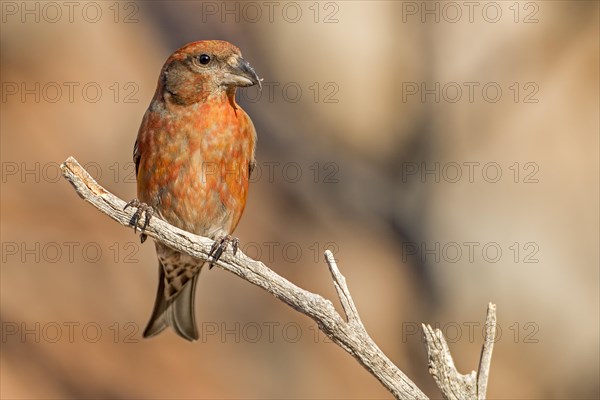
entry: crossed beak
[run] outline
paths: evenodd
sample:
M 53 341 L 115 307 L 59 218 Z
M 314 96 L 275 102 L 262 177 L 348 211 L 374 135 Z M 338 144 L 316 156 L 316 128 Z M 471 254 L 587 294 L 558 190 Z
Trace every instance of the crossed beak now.
M 229 66 L 229 71 L 225 73 L 225 84 L 243 87 L 249 87 L 258 84 L 260 90 L 262 87 L 261 80 L 248 62 L 240 57 L 235 57 L 228 62 Z

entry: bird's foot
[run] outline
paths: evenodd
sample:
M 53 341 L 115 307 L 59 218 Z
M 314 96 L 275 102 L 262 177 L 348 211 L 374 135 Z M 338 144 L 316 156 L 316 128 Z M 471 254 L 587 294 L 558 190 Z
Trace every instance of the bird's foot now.
M 231 245 L 234 254 L 235 256 L 239 247 L 239 239 L 235 237 L 229 235 L 225 235 L 225 236 L 218 238 L 213 244 L 209 253 L 209 259 L 210 263 L 209 268 L 210 270 L 214 265 L 214 263 L 218 261 L 223 253 L 227 249 L 228 245 Z
M 138 199 L 133 199 L 126 204 L 123 210 L 126 210 L 128 207 L 137 208 L 130 221 L 130 223 L 134 228 L 134 233 L 136 233 L 139 226 L 140 229 L 140 237 L 141 243 L 144 243 L 148 236 L 144 233 L 149 224 L 154 212 L 153 208 L 145 203 L 140 202 Z M 145 214 L 143 223 L 140 228 L 138 222 L 142 219 L 143 213 Z

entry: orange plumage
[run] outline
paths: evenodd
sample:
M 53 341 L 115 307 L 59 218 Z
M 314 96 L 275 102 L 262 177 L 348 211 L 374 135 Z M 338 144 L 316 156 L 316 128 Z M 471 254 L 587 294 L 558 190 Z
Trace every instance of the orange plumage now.
M 196 234 L 212 238 L 226 246 L 243 213 L 247 199 L 249 178 L 254 161 L 256 133 L 250 118 L 235 102 L 235 88 L 260 84 L 258 76 L 242 57 L 239 49 L 226 41 L 201 41 L 186 45 L 171 55 L 162 69 L 154 97 L 143 119 L 134 149 L 134 160 L 136 164 L 138 200 L 151 208 L 152 212 L 173 225 Z M 145 337 L 154 335 L 171 325 L 179 335 L 189 340 L 198 339 L 194 313 L 194 294 L 199 272 L 205 262 L 174 251 L 164 245 L 155 243 L 159 262 L 159 287 L 152 317 L 144 333 Z

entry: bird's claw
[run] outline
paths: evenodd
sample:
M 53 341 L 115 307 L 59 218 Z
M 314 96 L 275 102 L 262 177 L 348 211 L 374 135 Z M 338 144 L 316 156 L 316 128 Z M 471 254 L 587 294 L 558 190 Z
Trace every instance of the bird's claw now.
M 141 233 L 140 237 L 141 243 L 144 243 L 148 236 L 144 233 L 149 224 L 154 212 L 153 208 L 145 203 L 140 202 L 138 199 L 133 199 L 126 204 L 123 210 L 126 210 L 128 207 L 137 208 L 130 221 L 134 228 L 134 232 L 135 234 L 139 226 Z M 142 214 L 145 214 L 143 223 L 141 227 L 138 224 L 142 217 Z
M 239 248 L 239 239 L 235 237 L 229 235 L 225 235 L 214 242 L 209 253 L 209 258 L 210 262 L 209 269 L 211 269 L 214 265 L 214 263 L 218 261 L 226 249 L 228 245 L 231 245 L 232 249 L 234 255 L 236 255 Z

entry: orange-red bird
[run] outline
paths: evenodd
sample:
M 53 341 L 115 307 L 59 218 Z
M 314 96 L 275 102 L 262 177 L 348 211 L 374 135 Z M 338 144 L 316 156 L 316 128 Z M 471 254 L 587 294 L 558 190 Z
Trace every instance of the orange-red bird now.
M 212 40 L 191 43 L 174 52 L 167 60 L 161 71 L 155 94 L 143 118 L 134 148 L 133 156 L 136 167 L 138 198 L 128 204 L 138 208 L 133 221 L 136 226 L 142 214 L 146 213 L 146 224 L 153 214 L 184 230 L 214 239 L 216 244 L 211 251 L 212 259 L 218 259 L 229 243 L 236 252 L 238 240 L 230 236 L 238 224 L 246 203 L 250 173 L 254 165 L 256 134 L 252 121 L 235 101 L 236 88 L 260 84 L 260 80 L 250 64 L 242 58 L 240 50 L 229 42 Z M 152 316 L 144 332 L 144 338 L 156 335 L 170 325 L 178 335 L 190 341 L 198 339 L 194 310 L 195 289 L 200 270 L 206 262 L 175 251 L 159 243 L 155 243 L 159 266 L 159 285 Z

